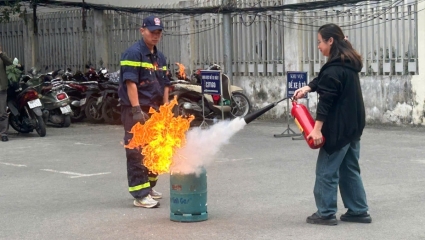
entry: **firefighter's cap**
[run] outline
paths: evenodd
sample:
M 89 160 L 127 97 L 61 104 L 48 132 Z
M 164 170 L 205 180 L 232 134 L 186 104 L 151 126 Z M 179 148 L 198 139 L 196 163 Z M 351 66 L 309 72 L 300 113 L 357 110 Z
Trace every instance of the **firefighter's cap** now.
M 162 22 L 158 17 L 154 16 L 150 16 L 143 19 L 142 28 L 147 28 L 150 32 L 157 30 L 163 30 L 163 26 Z

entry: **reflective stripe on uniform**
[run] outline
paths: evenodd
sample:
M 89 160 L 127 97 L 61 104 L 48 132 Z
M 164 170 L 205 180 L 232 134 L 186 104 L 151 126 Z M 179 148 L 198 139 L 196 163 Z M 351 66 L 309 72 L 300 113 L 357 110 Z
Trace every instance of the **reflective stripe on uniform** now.
M 149 181 L 157 181 L 158 179 L 158 177 L 149 177 L 149 179 L 148 177 Z
M 120 65 L 123 66 L 141 67 L 150 69 L 154 69 L 154 65 L 152 63 L 146 62 L 139 62 L 135 61 L 123 60 L 124 61 L 120 61 Z M 160 69 L 166 72 L 167 68 L 168 67 L 164 66 Z
M 145 68 L 153 69 L 154 67 L 155 66 L 151 63 L 147 62 L 141 62 L 141 66 Z
M 149 188 L 150 187 L 150 183 L 148 182 L 146 183 L 132 187 L 129 187 L 129 192 L 137 191 L 145 188 Z
M 129 66 L 138 67 L 153 68 L 153 64 L 152 64 L 148 62 L 142 62 L 134 61 L 124 60 L 120 62 L 120 65 L 123 66 Z
M 123 60 L 125 61 L 120 61 L 120 65 L 123 66 L 127 66 L 140 67 L 142 66 L 142 62 L 133 61 Z

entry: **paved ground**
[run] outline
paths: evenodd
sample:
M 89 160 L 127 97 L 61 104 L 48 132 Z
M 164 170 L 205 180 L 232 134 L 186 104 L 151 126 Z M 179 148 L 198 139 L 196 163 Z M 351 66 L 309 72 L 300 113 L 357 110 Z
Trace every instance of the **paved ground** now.
M 202 222 L 182 223 L 170 221 L 169 214 L 169 174 L 161 175 L 157 189 L 165 194 L 159 209 L 140 209 L 132 206 L 132 199 L 127 190 L 124 150 L 120 144 L 122 135 L 121 126 L 96 125 L 84 123 L 72 125 L 68 130 L 49 127 L 46 138 L 40 138 L 34 133 L 27 136 L 18 135 L 11 130 L 10 142 L 0 144 L 0 239 L 310 239 L 425 239 L 425 147 L 425 130 L 421 128 L 399 127 L 367 127 L 362 140 L 361 168 L 374 223 L 366 225 L 340 222 L 338 226 L 318 226 L 305 223 L 305 218 L 315 211 L 313 192 L 316 151 L 309 149 L 304 141 L 294 141 L 289 138 L 274 138 L 273 134 L 281 133 L 287 128 L 284 121 L 263 121 L 252 122 L 231 138 L 229 144 L 222 148 L 212 164 L 207 167 L 208 177 L 208 202 L 209 220 Z M 345 212 L 339 198 L 339 215 Z

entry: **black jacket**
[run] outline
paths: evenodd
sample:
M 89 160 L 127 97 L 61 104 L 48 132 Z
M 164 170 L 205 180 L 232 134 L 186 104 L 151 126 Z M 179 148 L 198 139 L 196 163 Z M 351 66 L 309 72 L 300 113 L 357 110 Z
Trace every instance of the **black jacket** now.
M 329 155 L 355 140 L 359 140 L 365 126 L 365 111 L 359 76 L 360 69 L 356 69 L 349 61 L 342 62 L 341 59 L 337 59 L 325 64 L 321 69 L 318 77 L 309 83 L 311 89 L 319 94 L 319 100 L 317 108 L 316 120 L 324 122 L 322 129 L 322 133 L 325 138 L 324 149 Z

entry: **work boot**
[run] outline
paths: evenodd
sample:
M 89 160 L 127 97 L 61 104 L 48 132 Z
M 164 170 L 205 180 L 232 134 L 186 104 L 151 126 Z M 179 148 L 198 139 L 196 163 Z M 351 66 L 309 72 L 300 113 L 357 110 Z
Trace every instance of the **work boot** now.
M 367 213 L 368 212 L 356 215 L 352 214 L 348 212 L 340 216 L 340 218 L 341 221 L 351 222 L 362 223 L 371 223 L 372 221 L 371 215 Z
M 150 192 L 151 197 L 154 199 L 161 199 L 162 197 L 162 193 L 156 191 L 152 188 Z
M 159 202 L 155 200 L 149 195 L 145 196 L 147 197 L 141 198 L 136 198 L 133 203 L 135 205 L 133 206 L 148 208 L 152 208 L 157 207 L 161 204 Z
M 336 225 L 338 224 L 335 215 L 327 216 L 326 217 L 320 216 L 316 213 L 314 213 L 314 214 L 308 217 L 307 216 L 306 222 L 312 224 L 329 225 Z

